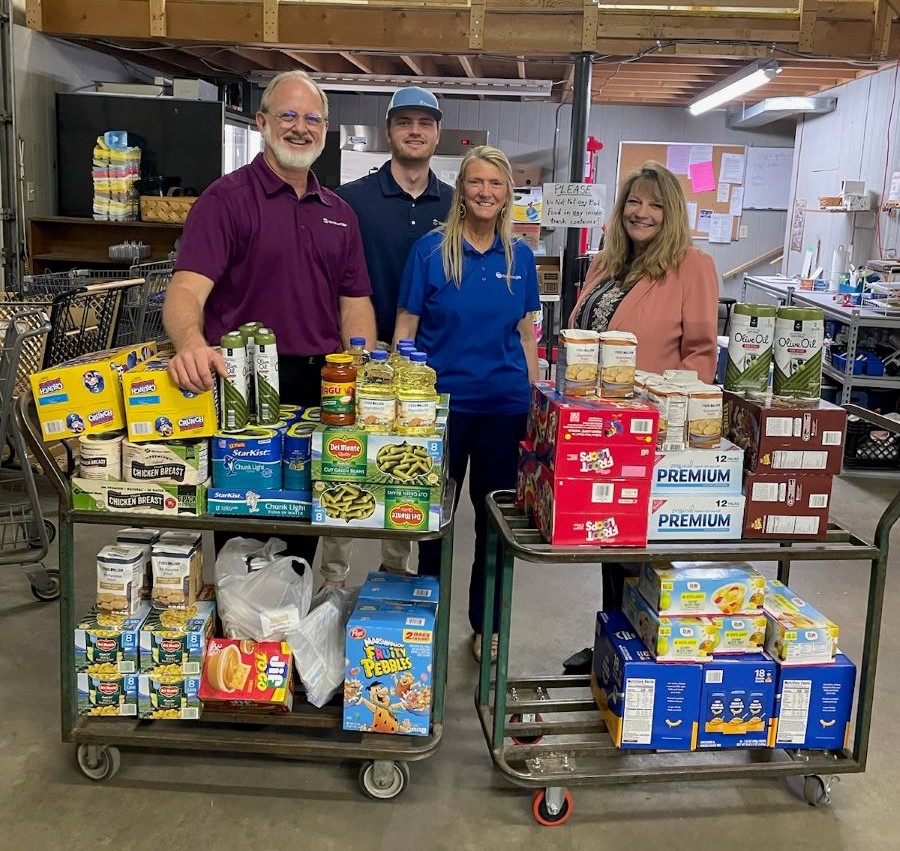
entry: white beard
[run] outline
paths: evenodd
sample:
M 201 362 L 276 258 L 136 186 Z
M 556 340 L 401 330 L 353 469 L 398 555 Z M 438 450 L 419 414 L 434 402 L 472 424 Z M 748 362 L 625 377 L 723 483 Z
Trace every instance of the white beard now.
M 281 138 L 277 136 L 273 128 L 268 124 L 263 133 L 266 144 L 270 149 L 279 165 L 283 168 L 291 170 L 298 170 L 309 169 L 321 154 L 325 143 L 324 134 L 321 142 L 317 145 L 313 144 L 303 149 L 295 149 Z

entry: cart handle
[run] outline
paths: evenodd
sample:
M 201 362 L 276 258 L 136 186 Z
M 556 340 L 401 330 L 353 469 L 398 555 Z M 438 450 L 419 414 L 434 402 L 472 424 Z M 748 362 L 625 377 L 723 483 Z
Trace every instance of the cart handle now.
M 28 447 L 34 454 L 45 474 L 59 494 L 61 511 L 66 512 L 72 510 L 72 498 L 69 484 L 56 463 L 49 453 L 40 432 L 37 428 L 31 413 L 33 397 L 30 389 L 21 394 L 16 401 L 15 414 L 17 423 Z
M 900 421 L 889 418 L 853 404 L 845 404 L 843 406 L 847 413 L 869 423 L 894 434 L 900 434 Z

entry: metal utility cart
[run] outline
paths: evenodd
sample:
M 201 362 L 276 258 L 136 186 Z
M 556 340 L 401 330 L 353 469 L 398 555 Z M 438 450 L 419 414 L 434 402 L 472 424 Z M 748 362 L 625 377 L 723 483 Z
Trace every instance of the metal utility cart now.
M 120 747 L 268 755 L 296 759 L 360 760 L 359 782 L 363 792 L 374 799 L 391 799 L 401 793 L 409 783 L 408 762 L 424 759 L 436 751 L 442 739 L 449 632 L 454 483 L 445 486 L 441 529 L 435 532 L 410 534 L 382 530 L 313 526 L 309 522 L 272 518 L 201 516 L 170 516 L 73 510 L 69 481 L 49 462 L 50 478 L 59 495 L 60 638 L 61 656 L 61 731 L 63 741 L 75 743 L 78 768 L 90 779 L 98 781 L 111 779 L 120 768 Z M 428 737 L 396 736 L 343 732 L 341 697 L 321 709 L 310 706 L 297 693 L 293 712 L 282 715 L 264 715 L 231 711 L 203 711 L 199 721 L 153 721 L 81 716 L 77 715 L 74 655 L 75 600 L 75 548 L 74 531 L 77 524 L 166 527 L 171 529 L 212 530 L 268 536 L 285 534 L 411 540 L 441 539 L 441 603 L 438 611 L 434 651 L 432 729 Z M 16 414 L 30 447 L 41 461 L 49 460 L 38 429 L 31 416 L 31 397 L 27 393 L 20 398 Z
M 878 521 L 873 545 L 832 523 L 825 541 L 745 541 L 651 545 L 646 548 L 553 547 L 545 542 L 532 521 L 518 512 L 513 492 L 498 491 L 488 495 L 488 537 L 485 582 L 485 613 L 492 612 L 496 572 L 501 570 L 498 660 L 493 680 L 488 653 L 483 658 L 474 700 L 494 765 L 515 784 L 536 789 L 532 804 L 533 817 L 543 825 L 561 825 L 573 812 L 571 786 L 728 779 L 799 775 L 804 777 L 803 796 L 812 805 L 828 804 L 832 782 L 837 774 L 863 772 L 866 765 L 890 531 L 900 515 L 900 494 L 896 495 Z M 609 561 L 663 564 L 678 560 L 778 562 L 778 578 L 787 584 L 792 561 L 844 561 L 869 566 L 868 593 L 852 749 L 821 751 L 772 749 L 768 748 L 693 752 L 666 752 L 620 750 L 613 746 L 590 691 L 590 676 L 568 675 L 509 679 L 508 671 L 514 571 L 516 559 L 565 569 L 565 565 Z M 848 411 L 885 429 L 900 431 L 899 424 L 849 405 Z M 482 634 L 491 632 L 486 618 Z

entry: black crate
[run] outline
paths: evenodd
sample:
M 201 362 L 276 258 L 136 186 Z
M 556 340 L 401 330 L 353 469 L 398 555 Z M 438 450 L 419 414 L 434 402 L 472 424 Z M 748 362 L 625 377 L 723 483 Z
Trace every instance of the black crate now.
M 844 468 L 900 468 L 900 434 L 890 433 L 872 424 L 852 417 L 848 417 L 844 462 Z

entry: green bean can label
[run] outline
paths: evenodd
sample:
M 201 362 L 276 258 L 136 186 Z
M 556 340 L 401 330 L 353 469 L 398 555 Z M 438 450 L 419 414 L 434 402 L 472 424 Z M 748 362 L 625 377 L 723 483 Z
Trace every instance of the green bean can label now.
M 754 397 L 764 396 L 768 386 L 776 319 L 776 307 L 771 305 L 737 304 L 734 308 L 731 321 L 724 386 L 726 390 Z
M 781 307 L 777 310 L 775 329 L 774 352 L 773 400 L 795 404 L 799 402 L 813 404 L 819 400 L 821 389 L 822 353 L 824 334 L 824 312 L 817 308 Z
M 249 367 L 246 348 L 241 333 L 228 333 L 221 338 L 221 351 L 225 364 L 226 373 L 222 380 L 222 391 L 220 395 L 221 412 L 220 425 L 224 431 L 239 431 L 249 424 Z

